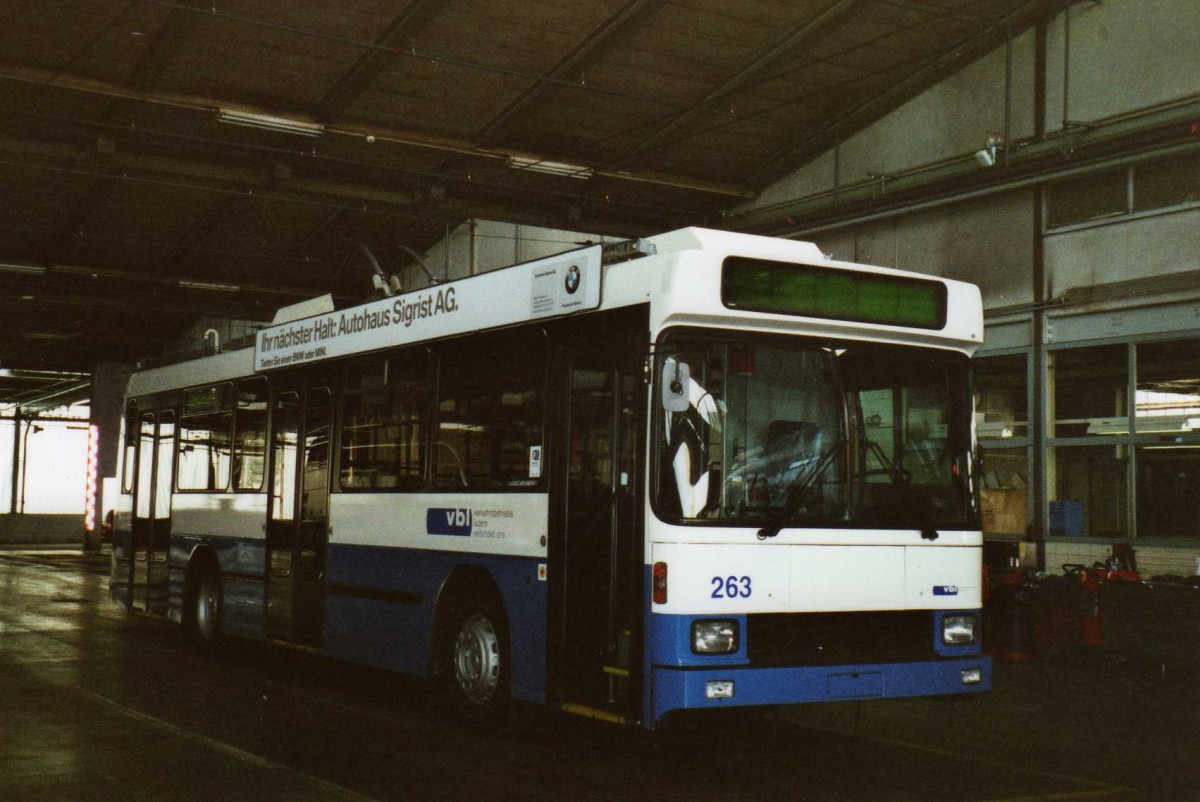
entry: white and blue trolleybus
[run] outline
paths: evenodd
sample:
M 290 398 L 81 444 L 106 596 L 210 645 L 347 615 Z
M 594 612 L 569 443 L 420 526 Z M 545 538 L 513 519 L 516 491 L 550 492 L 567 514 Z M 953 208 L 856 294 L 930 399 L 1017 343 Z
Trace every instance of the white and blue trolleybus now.
M 594 246 L 341 309 L 322 298 L 284 310 L 247 348 L 134 373 L 128 385 L 110 593 L 127 608 L 176 621 L 202 647 L 230 634 L 291 645 L 386 669 L 439 677 L 464 715 L 496 720 L 514 699 L 647 728 L 680 710 L 981 692 L 990 688 L 991 663 L 981 652 L 981 548 L 969 359 L 982 340 L 982 304 L 976 286 L 941 278 L 831 260 L 809 243 L 690 228 L 615 246 Z

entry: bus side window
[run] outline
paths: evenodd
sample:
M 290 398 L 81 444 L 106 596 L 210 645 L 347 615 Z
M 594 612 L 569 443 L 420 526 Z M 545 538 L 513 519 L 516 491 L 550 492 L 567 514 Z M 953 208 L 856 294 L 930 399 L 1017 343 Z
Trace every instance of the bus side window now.
M 176 472 L 177 490 L 184 491 L 225 492 L 229 486 L 233 414 L 230 408 L 232 384 L 220 384 L 188 391 L 184 395 L 184 407 L 180 422 L 179 455 Z
M 541 486 L 540 461 L 530 454 L 539 454 L 543 444 L 545 337 L 540 331 L 474 338 L 452 344 L 441 350 L 436 441 L 433 455 L 435 485 L 446 490 L 467 487 L 478 490 L 535 488 Z
M 263 489 L 265 465 L 265 450 L 267 411 L 267 379 L 260 377 L 240 381 L 237 386 L 233 463 L 234 490 L 246 492 L 257 492 Z
M 124 446 L 122 473 L 122 493 L 127 494 L 133 493 L 135 462 L 139 426 L 136 400 L 129 400 L 127 407 L 124 428 Z
M 341 488 L 349 490 L 413 490 L 421 488 L 425 482 L 426 444 L 430 413 L 429 359 L 427 350 L 419 349 L 393 355 L 385 359 L 375 358 L 354 364 L 348 369 L 342 419 L 340 476 Z

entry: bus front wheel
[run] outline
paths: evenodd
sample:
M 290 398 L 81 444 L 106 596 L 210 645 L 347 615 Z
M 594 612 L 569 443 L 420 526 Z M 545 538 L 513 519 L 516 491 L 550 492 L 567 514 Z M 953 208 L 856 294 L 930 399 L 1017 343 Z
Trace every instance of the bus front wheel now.
M 506 627 L 492 605 L 477 604 L 462 607 L 450 631 L 449 658 L 445 673 L 456 707 L 463 718 L 474 724 L 498 725 L 504 718 L 508 708 L 511 664 Z

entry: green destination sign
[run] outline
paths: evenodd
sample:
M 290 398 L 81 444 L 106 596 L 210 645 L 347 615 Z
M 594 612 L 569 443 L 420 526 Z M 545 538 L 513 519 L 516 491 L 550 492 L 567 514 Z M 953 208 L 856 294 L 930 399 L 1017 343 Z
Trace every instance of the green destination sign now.
M 724 261 L 722 276 L 722 302 L 728 308 L 742 310 L 926 329 L 942 329 L 946 322 L 947 292 L 943 283 L 931 280 L 730 256 Z

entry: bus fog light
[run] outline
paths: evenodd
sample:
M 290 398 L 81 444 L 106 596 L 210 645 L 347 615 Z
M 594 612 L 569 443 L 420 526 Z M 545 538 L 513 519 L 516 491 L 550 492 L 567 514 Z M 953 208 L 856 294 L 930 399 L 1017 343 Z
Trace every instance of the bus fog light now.
M 982 671 L 976 667 L 972 669 L 965 669 L 961 671 L 961 684 L 966 685 L 980 684 L 982 681 Z
M 724 620 L 700 620 L 692 623 L 692 651 L 697 654 L 727 654 L 737 651 L 738 645 L 738 627 L 736 621 Z
M 942 618 L 942 640 L 945 645 L 956 646 L 967 645 L 975 642 L 977 637 L 977 617 L 973 615 L 952 615 Z
M 731 679 L 724 681 L 706 681 L 706 699 L 730 699 L 734 697 L 734 683 Z

